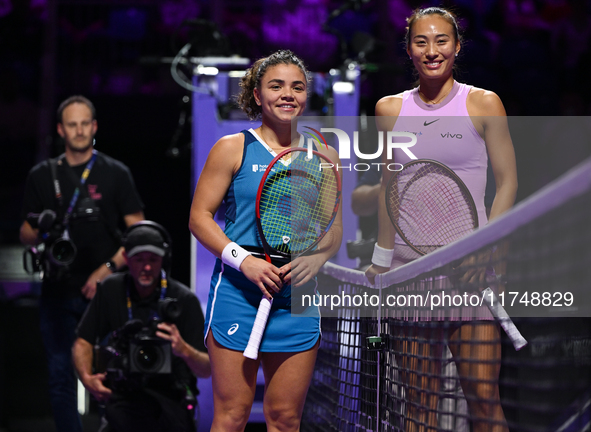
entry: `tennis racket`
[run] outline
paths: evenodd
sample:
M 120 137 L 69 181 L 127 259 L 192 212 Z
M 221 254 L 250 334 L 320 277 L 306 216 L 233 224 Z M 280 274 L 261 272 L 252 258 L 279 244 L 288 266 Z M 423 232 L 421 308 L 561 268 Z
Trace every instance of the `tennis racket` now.
M 271 262 L 271 256 L 292 260 L 313 249 L 321 241 L 332 225 L 337 214 L 341 199 L 341 180 L 334 164 L 325 155 L 313 150 L 310 158 L 306 148 L 290 148 L 277 155 L 269 165 L 264 173 L 259 186 L 256 203 L 256 224 L 267 262 Z M 247 346 L 243 354 L 247 358 L 256 359 L 273 301 L 262 297 Z
M 393 175 L 386 188 L 386 207 L 392 224 L 404 242 L 420 255 L 424 255 L 471 233 L 478 225 L 477 210 L 469 190 L 460 178 L 448 167 L 437 161 L 425 159 L 411 161 Z M 483 301 L 497 321 L 506 332 L 517 351 L 528 344 L 489 287 L 483 291 Z

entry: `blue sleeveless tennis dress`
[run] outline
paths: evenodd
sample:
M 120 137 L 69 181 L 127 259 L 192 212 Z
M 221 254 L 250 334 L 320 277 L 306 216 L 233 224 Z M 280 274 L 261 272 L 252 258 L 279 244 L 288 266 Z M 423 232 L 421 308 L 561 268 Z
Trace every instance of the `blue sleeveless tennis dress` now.
M 224 264 L 217 258 L 211 280 L 205 324 L 205 339 L 210 330 L 217 342 L 229 349 L 243 351 L 246 347 L 262 295 L 260 289 L 246 278 L 242 273 Z M 242 165 L 233 178 L 226 196 L 225 233 L 229 239 L 244 247 L 252 246 L 262 248 L 256 228 L 256 196 L 263 173 L 276 155 L 252 129 L 242 132 L 245 136 Z M 285 286 L 280 293 L 276 294 L 259 352 L 299 352 L 312 348 L 316 343 L 320 335 L 320 316 L 318 308 L 313 306 L 292 315 L 291 308 L 291 286 Z M 313 293 L 316 287 L 316 281 L 314 280 L 297 289 Z

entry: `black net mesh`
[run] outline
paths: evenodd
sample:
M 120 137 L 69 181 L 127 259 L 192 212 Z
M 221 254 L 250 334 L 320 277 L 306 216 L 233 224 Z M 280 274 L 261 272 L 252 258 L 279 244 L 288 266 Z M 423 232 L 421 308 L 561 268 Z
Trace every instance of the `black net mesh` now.
M 321 292 L 339 296 L 338 308 L 323 302 L 322 340 L 315 372 L 304 411 L 302 431 L 502 431 L 583 431 L 591 428 L 591 246 L 591 161 L 586 161 L 497 220 L 465 238 L 378 278 L 374 287 L 368 284 L 362 272 L 331 265 L 326 265 L 319 286 Z M 502 306 L 527 342 L 519 351 L 482 300 L 484 288 L 492 288 L 491 300 Z M 363 301 L 375 296 L 376 302 Z

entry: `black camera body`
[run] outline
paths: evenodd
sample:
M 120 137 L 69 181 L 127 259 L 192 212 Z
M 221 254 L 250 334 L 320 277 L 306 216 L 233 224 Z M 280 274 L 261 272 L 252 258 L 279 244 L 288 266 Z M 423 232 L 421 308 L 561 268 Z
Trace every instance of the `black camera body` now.
M 134 338 L 130 340 L 128 352 L 129 354 L 129 373 L 155 374 L 168 374 L 172 372 L 172 352 L 170 342 L 156 336 L 154 331 L 148 328 L 144 328 L 145 332 L 141 332 Z
M 135 319 L 128 321 L 120 328 L 111 333 L 106 346 L 102 346 L 98 349 L 96 366 L 97 372 L 107 372 L 107 386 L 115 390 L 121 391 L 141 388 L 145 384 L 145 380 L 153 375 L 172 374 L 172 368 L 173 356 L 171 342 L 156 336 L 157 325 L 162 322 L 175 322 L 181 312 L 179 304 L 176 299 L 166 298 L 158 301 L 158 314 L 159 318 L 151 320 L 148 324 L 144 324 L 141 320 Z
M 371 264 L 371 260 L 373 253 L 376 240 L 374 237 L 369 239 L 365 239 L 353 241 L 351 240 L 347 241 L 346 247 L 347 253 L 348 258 L 352 259 L 359 258 L 359 264 L 357 268 L 363 270 L 367 268 Z
M 77 254 L 77 249 L 75 245 L 72 241 L 65 233 L 65 227 L 60 223 L 56 221 L 56 213 L 52 210 L 45 210 L 38 215 L 29 215 L 28 219 L 33 227 L 38 227 L 42 241 L 42 248 L 31 247 L 27 247 L 23 255 L 23 265 L 26 272 L 32 274 L 36 272 L 40 273 L 42 279 L 57 279 L 67 271 L 68 266 L 72 264 Z

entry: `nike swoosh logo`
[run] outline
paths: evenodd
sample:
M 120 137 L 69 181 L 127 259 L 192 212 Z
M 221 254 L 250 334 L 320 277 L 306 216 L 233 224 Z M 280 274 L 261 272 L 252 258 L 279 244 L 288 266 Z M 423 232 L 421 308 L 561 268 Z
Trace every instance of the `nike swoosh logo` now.
M 425 121 L 424 124 L 424 126 L 427 126 L 432 124 L 441 119 L 436 119 L 436 120 L 429 122 Z

